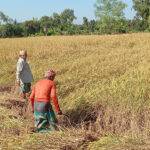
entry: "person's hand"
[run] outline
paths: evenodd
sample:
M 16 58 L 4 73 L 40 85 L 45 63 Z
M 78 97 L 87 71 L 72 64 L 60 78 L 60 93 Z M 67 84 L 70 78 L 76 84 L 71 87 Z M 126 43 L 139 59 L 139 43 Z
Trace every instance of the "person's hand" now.
M 61 110 L 60 109 L 58 113 L 56 114 L 61 115 L 63 114 Z

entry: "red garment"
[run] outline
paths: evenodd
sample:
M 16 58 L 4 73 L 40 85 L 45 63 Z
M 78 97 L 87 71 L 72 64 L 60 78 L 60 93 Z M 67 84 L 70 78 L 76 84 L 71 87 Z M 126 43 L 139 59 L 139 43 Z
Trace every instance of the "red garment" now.
M 47 79 L 43 79 L 43 80 L 38 81 L 35 85 L 32 90 L 32 92 L 30 96 L 30 98 L 32 105 L 32 109 L 34 109 L 34 101 L 43 102 L 49 102 L 50 100 L 51 99 L 52 99 L 56 110 L 58 112 L 60 111 L 60 107 L 59 106 L 57 97 L 56 92 L 56 87 L 55 82 Z

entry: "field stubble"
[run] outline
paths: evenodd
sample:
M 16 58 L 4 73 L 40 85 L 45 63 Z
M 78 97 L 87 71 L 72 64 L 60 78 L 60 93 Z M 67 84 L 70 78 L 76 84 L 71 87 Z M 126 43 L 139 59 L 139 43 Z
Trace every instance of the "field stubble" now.
M 82 133 L 87 129 L 93 136 L 96 132 L 96 136 L 104 136 L 112 134 L 118 136 L 126 136 L 137 139 L 141 137 L 145 139 L 149 138 L 150 132 L 150 118 L 149 99 L 150 83 L 149 79 L 150 73 L 150 43 L 150 34 L 141 33 L 139 34 L 116 35 L 110 36 L 78 36 L 44 37 L 9 39 L 0 39 L 0 77 L 1 75 L 0 82 L 1 86 L 10 86 L 14 84 L 15 76 L 15 67 L 19 50 L 24 49 L 28 50 L 30 64 L 36 81 L 42 77 L 46 69 L 53 68 L 57 73 L 56 79 L 58 90 L 58 94 L 63 112 L 68 116 L 73 128 L 77 128 L 77 126 L 82 126 L 82 130 L 75 130 L 59 133 L 54 133 L 57 138 L 63 133 L 65 138 L 69 133 L 71 137 L 74 137 L 73 133 L 76 133 L 77 137 L 81 135 L 84 137 Z M 2 137 L 7 131 L 11 133 L 8 129 L 14 126 L 24 131 L 25 127 L 21 125 L 29 122 L 16 118 L 8 118 L 7 108 L 1 107 L 1 113 L 0 118 L 3 123 L 0 128 L 2 132 Z M 39 139 L 38 135 L 34 135 L 30 136 L 25 134 L 19 136 L 22 138 L 18 141 L 14 139 L 13 144 L 17 141 L 17 146 L 19 142 L 24 143 L 20 140 L 25 138 L 25 146 L 29 142 Z M 4 92 L 1 92 L 1 99 L 2 103 L 8 103 L 8 93 L 4 97 Z M 90 149 L 96 149 L 91 143 Z M 103 145 L 100 141 L 97 145 Z M 15 120 L 20 121 L 16 124 Z M 28 124 L 31 126 L 32 122 Z M 110 139 L 108 136 L 108 142 Z M 82 143 L 79 147 L 84 144 Z

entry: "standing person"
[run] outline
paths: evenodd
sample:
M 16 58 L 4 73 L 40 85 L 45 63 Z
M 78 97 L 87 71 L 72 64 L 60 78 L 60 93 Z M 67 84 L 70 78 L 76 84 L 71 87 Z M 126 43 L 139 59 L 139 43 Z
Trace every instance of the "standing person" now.
M 19 53 L 19 58 L 17 63 L 17 67 L 16 76 L 17 84 L 20 88 L 21 92 L 21 96 L 23 99 L 27 99 L 28 95 L 29 97 L 29 93 L 31 90 L 31 83 L 33 80 L 33 75 L 32 75 L 30 67 L 27 61 L 27 51 L 21 50 Z
M 57 120 L 54 112 L 50 102 L 50 100 L 51 98 L 54 104 L 55 108 L 55 109 L 58 115 L 62 115 L 62 111 L 61 111 L 59 106 L 57 97 L 56 92 L 56 86 L 54 80 L 56 74 L 55 73 L 53 70 L 50 70 L 45 73 L 45 78 L 38 81 L 33 88 L 30 97 L 31 102 L 32 106 L 32 110 L 34 113 L 35 123 L 35 127 L 37 132 L 43 132 L 47 131 L 56 130 L 57 125 L 56 127 Z

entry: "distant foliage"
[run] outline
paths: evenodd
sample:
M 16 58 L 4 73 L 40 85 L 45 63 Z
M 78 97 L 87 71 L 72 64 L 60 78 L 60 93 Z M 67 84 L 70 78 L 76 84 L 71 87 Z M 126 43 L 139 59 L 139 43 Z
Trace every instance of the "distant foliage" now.
M 122 0 L 96 0 L 95 7 L 95 12 L 96 20 L 90 20 L 86 17 L 83 17 L 82 24 L 75 24 L 76 17 L 74 13 L 74 10 L 70 9 L 65 9 L 63 12 L 59 13 L 54 13 L 50 16 L 44 16 L 39 19 L 35 19 L 29 20 L 19 23 L 15 20 L 12 19 L 0 11 L 0 36 L 1 38 L 12 37 L 35 36 L 40 36 L 63 35 L 77 35 L 84 34 L 82 35 L 101 34 L 117 34 L 133 32 L 141 32 L 145 31 L 149 32 L 150 30 L 150 1 L 148 0 L 133 0 L 133 8 L 134 8 L 136 12 L 136 16 L 132 19 L 130 20 L 125 17 L 124 11 L 127 6 Z
M 98 20 L 98 28 L 101 34 L 102 33 L 108 34 L 115 33 L 123 33 L 127 32 L 126 22 L 124 13 L 124 9 L 128 6 L 126 4 L 119 0 L 97 0 L 95 6 L 95 14 Z
M 133 6 L 136 11 L 136 17 L 140 20 L 142 21 L 141 29 L 143 30 L 150 29 L 150 0 L 133 0 L 133 2 L 134 6 Z

